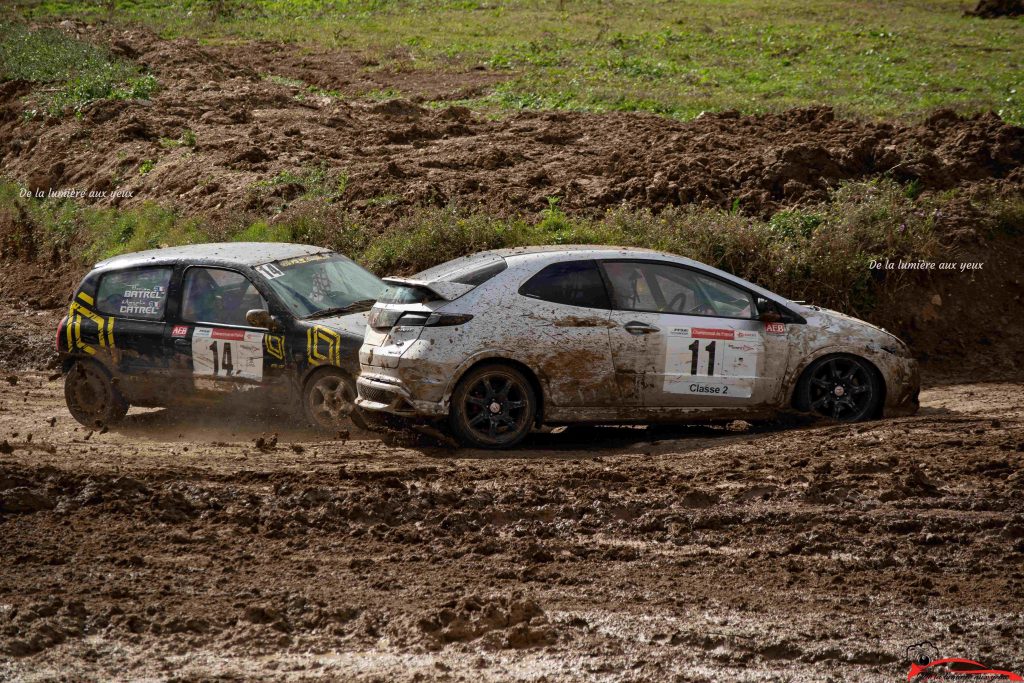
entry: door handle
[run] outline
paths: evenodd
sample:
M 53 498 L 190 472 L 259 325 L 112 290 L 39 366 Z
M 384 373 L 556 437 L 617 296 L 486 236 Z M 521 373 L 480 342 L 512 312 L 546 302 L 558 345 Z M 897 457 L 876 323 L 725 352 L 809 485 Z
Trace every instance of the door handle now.
M 173 343 L 177 346 L 191 346 L 191 340 L 183 338 L 176 338 Z
M 658 327 L 637 321 L 630 321 L 624 325 L 625 330 L 631 334 L 635 335 L 648 334 L 660 331 Z

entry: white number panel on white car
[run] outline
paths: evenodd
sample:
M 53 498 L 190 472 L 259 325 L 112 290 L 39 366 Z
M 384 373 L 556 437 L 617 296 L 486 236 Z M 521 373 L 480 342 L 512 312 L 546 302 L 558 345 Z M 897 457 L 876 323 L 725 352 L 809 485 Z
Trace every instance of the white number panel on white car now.
M 664 392 L 747 398 L 751 396 L 764 348 L 764 341 L 760 332 L 725 328 L 673 327 L 668 329 Z
M 196 327 L 191 342 L 192 353 L 193 373 L 200 376 L 243 378 L 259 381 L 263 378 L 263 333 L 232 329 Z

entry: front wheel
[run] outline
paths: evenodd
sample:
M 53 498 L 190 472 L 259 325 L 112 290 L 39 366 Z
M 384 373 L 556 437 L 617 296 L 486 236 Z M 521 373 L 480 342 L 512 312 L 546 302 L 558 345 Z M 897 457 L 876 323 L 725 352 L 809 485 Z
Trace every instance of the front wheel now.
M 462 443 L 475 447 L 496 449 L 509 448 L 515 445 L 528 435 L 532 428 L 537 410 L 537 400 L 533 387 L 523 374 L 514 368 L 502 365 L 486 365 L 470 371 L 459 383 L 452 396 L 449 420 L 452 430 Z
M 115 424 L 125 417 L 129 406 L 115 385 L 110 375 L 96 361 L 80 360 L 73 364 L 65 379 L 64 389 L 66 404 L 73 418 L 83 426 L 93 429 Z
M 881 382 L 873 368 L 865 361 L 854 356 L 827 356 L 812 363 L 805 372 L 798 385 L 794 404 L 798 409 L 813 412 L 824 417 L 843 422 L 853 422 L 869 419 L 877 414 L 883 394 Z
M 350 421 L 363 430 L 367 427 L 360 410 L 355 406 L 356 386 L 353 380 L 341 370 L 334 368 L 324 368 L 317 371 L 307 380 L 303 393 L 303 406 L 307 418 L 313 426 L 326 430 L 333 431 L 346 428 Z

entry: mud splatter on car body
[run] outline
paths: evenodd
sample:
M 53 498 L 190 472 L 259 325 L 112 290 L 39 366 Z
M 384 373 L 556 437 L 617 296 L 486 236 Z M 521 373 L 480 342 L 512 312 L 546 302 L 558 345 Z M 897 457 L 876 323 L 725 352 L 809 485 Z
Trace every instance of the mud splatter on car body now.
M 360 405 L 370 410 L 431 417 L 448 415 L 459 379 L 483 363 L 504 363 L 523 371 L 538 394 L 537 423 L 554 425 L 578 422 L 641 422 L 748 417 L 790 408 L 807 369 L 835 357 L 860 359 L 862 364 L 838 375 L 828 409 L 865 390 L 854 380 L 838 382 L 850 372 L 861 372 L 867 382 L 878 380 L 878 395 L 867 416 L 914 412 L 919 384 L 917 366 L 904 343 L 881 329 L 842 314 L 793 302 L 727 273 L 678 256 L 648 250 L 582 246 L 524 248 L 494 251 L 453 261 L 410 278 L 390 279 L 393 294 L 375 306 L 361 353 Z M 837 419 L 850 416 L 837 408 Z

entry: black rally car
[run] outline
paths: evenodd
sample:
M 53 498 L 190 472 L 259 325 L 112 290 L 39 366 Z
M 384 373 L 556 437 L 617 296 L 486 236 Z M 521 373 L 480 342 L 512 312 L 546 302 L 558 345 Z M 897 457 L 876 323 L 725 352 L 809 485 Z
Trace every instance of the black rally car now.
M 253 397 L 290 407 L 300 404 L 311 423 L 331 430 L 350 419 L 361 422 L 353 407 L 359 348 L 363 339 L 366 314 L 385 287 L 378 278 L 344 256 L 319 247 L 276 243 L 224 243 L 195 245 L 130 253 L 100 262 L 87 274 L 72 297 L 69 312 L 57 329 L 57 346 L 65 373 L 65 397 L 70 412 L 81 424 L 92 427 L 118 422 L 130 405 L 158 407 L 215 399 Z

